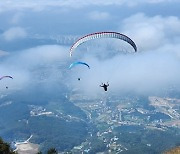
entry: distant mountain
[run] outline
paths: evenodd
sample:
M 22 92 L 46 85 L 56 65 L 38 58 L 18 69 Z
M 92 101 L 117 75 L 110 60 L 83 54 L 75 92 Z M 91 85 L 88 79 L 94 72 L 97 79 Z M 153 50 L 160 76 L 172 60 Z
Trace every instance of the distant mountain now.
M 88 121 L 85 113 L 80 108 L 76 106 L 67 99 L 64 92 L 63 85 L 55 87 L 53 85 L 47 89 L 39 84 L 35 85 L 28 86 L 28 88 L 21 91 L 17 91 L 4 97 L 0 99 L 0 134 L 3 138 L 9 142 L 16 140 L 23 140 L 27 138 L 33 133 L 33 137 L 31 140 L 32 143 L 40 144 L 40 151 L 47 151 L 48 148 L 55 147 L 59 151 L 69 150 L 85 141 L 88 131 Z
M 26 49 L 31 48 L 38 46 L 45 45 L 55 45 L 53 44 L 60 45 L 66 45 L 71 46 L 77 38 L 77 36 L 61 35 L 44 36 L 38 35 L 34 35 L 30 36 L 26 37 L 28 38 L 19 39 L 11 41 L 8 41 L 8 42 L 1 39 L 0 46 L 2 50 L 9 51 L 17 51 Z M 1 29 L 0 28 L 0 34 L 4 32 Z

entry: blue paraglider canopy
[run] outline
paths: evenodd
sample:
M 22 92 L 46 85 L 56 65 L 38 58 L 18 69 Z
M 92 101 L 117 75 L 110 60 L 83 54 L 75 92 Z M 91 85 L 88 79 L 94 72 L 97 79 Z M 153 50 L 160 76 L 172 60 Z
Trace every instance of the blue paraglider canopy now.
M 90 70 L 90 67 L 87 63 L 78 61 L 79 62 L 72 62 L 74 63 L 70 64 L 69 69 L 70 69 L 78 65 L 84 65 L 88 67 Z

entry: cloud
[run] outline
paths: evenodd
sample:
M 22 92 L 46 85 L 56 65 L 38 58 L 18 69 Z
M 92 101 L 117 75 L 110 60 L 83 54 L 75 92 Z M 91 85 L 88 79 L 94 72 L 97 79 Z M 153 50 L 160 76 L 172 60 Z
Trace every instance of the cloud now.
M 97 53 L 92 54 L 86 53 L 80 60 L 78 57 L 74 58 L 69 58 L 69 47 L 53 45 L 44 45 L 17 52 L 14 54 L 9 55 L 5 61 L 1 62 L 0 69 L 2 75 L 10 75 L 14 77 L 13 83 L 11 80 L 4 82 L 2 88 L 8 85 L 10 89 L 24 88 L 28 85 L 30 87 L 32 83 L 41 82 L 45 85 L 51 85 L 55 82 L 57 86 L 61 82 L 73 90 L 77 89 L 89 96 L 100 96 L 105 92 L 99 85 L 103 82 L 109 81 L 110 85 L 107 93 L 111 94 L 116 93 L 121 94 L 125 92 L 135 92 L 141 94 L 157 94 L 158 92 L 162 92 L 172 86 L 180 86 L 180 73 L 179 71 L 180 63 L 178 55 L 179 52 L 171 52 L 171 50 L 177 50 L 180 46 L 173 47 L 169 45 L 165 47 L 155 51 L 141 52 L 134 54 L 122 54 L 116 53 L 116 55 L 103 59 L 98 57 Z M 83 61 L 89 64 L 91 68 L 83 67 L 81 68 L 75 67 L 71 70 L 67 69 L 70 63 L 78 60 Z M 111 53 L 111 50 L 107 49 L 104 54 L 107 52 Z M 80 77 L 80 82 L 76 79 Z
M 69 58 L 69 55 L 68 48 L 63 46 L 51 45 L 43 45 L 45 46 L 40 46 L 17 52 L 14 54 L 9 55 L 5 60 L 1 61 L 0 70 L 1 75 L 10 75 L 14 78 L 13 82 L 10 80 L 4 81 L 4 86 L 3 85 L 1 90 L 4 89 L 5 84 L 6 85 L 10 85 L 8 86 L 12 89 L 20 89 L 27 88 L 27 86 L 31 86 L 31 84 L 35 84 L 38 82 L 44 82 L 45 85 L 50 84 L 55 80 L 62 83 L 62 76 L 64 71 L 65 70 L 60 68 L 67 68 L 66 64 Z
M 165 94 L 170 87 L 174 87 L 178 88 L 180 84 L 180 73 L 179 69 L 180 65 L 180 48 L 179 44 L 180 40 L 180 29 L 178 28 L 180 25 L 180 19 L 174 16 L 170 16 L 164 17 L 159 15 L 151 17 L 149 17 L 142 13 L 138 13 L 123 20 L 123 25 L 122 22 L 118 31 L 122 32 L 131 38 L 137 45 L 138 50 L 136 54 L 127 54 L 123 55 L 118 52 L 114 52 L 117 47 L 115 44 L 109 44 L 105 41 L 95 41 L 91 43 L 87 43 L 88 49 L 90 52 L 87 51 L 83 58 L 81 55 L 81 60 L 87 62 L 90 66 L 92 70 L 83 70 L 76 72 L 72 78 L 73 84 L 87 94 L 95 93 L 99 94 L 104 90 L 99 87 L 100 82 L 105 82 L 109 81 L 110 85 L 109 90 L 109 94 L 114 93 L 135 92 L 141 94 Z M 78 74 L 82 78 L 81 83 L 74 80 L 78 78 Z M 100 44 L 96 47 L 96 42 Z M 120 40 L 116 40 L 120 42 L 118 43 L 123 42 Z M 90 47 L 94 45 L 94 48 Z M 81 50 L 77 51 L 81 53 Z M 115 48 L 110 47 L 111 45 Z
M 102 0 L 92 1 L 72 0 L 62 1 L 48 0 L 41 1 L 37 0 L 25 1 L 17 0 L 16 4 L 11 0 L 3 4 L 0 2 L 1 9 L 4 4 L 4 10 L 10 11 L 11 9 L 20 10 L 20 14 L 16 14 L 10 18 L 12 24 L 19 24 L 22 16 L 27 15 L 24 13 L 29 13 L 28 9 L 32 9 L 31 11 L 43 11 L 49 9 L 49 12 L 36 14 L 36 12 L 30 12 L 35 16 L 37 15 L 36 20 L 41 19 L 40 24 L 30 27 L 31 30 L 38 34 L 41 29 L 48 30 L 47 38 L 50 38 L 49 34 L 52 34 L 51 26 L 57 24 L 58 29 L 62 29 L 62 33 L 67 33 L 67 31 L 73 35 L 74 33 L 78 35 L 99 29 L 106 29 L 121 32 L 130 37 L 137 44 L 138 50 L 138 54 L 130 54 L 122 55 L 118 53 L 122 48 L 120 40 L 112 40 L 101 41 L 95 40 L 88 44 L 84 43 L 84 47 L 79 50 L 79 55 L 70 59 L 68 58 L 69 54 L 69 48 L 61 46 L 53 46 L 49 45 L 32 48 L 18 52 L 14 55 L 11 54 L 1 70 L 11 71 L 9 73 L 4 71 L 4 74 L 12 74 L 18 77 L 19 84 L 20 74 L 24 74 L 22 80 L 28 82 L 33 80 L 40 81 L 51 84 L 53 79 L 57 79 L 56 81 L 65 83 L 73 89 L 77 88 L 83 92 L 89 94 L 100 94 L 105 92 L 98 86 L 103 82 L 109 81 L 110 85 L 108 93 L 120 93 L 125 91 L 130 92 L 132 91 L 140 93 L 154 93 L 163 89 L 168 89 L 169 86 L 180 84 L 180 76 L 178 71 L 180 66 L 179 62 L 180 56 L 179 52 L 180 32 L 180 19 L 175 16 L 165 16 L 159 15 L 152 9 L 154 5 L 151 6 L 152 11 L 148 12 L 152 15 L 150 16 L 144 13 L 139 13 L 135 14 L 136 10 L 132 8 L 123 14 L 119 14 L 116 12 L 122 5 L 126 5 L 125 9 L 129 7 L 141 7 L 148 3 L 155 3 L 155 1 L 147 1 L 140 0 L 132 1 Z M 15 39 L 27 37 L 27 33 L 22 27 L 14 27 L 15 30 L 10 29 L 3 34 L 4 38 L 9 41 Z M 91 66 L 91 70 L 81 69 L 79 70 L 75 68 L 72 71 L 66 70 L 70 63 L 77 60 L 81 60 L 86 62 Z M 71 19 L 71 12 L 64 12 L 61 17 L 62 25 L 58 23 L 56 18 L 59 14 L 59 7 L 69 10 L 73 7 L 72 12 L 75 11 L 73 16 L 79 17 L 84 10 L 84 6 L 90 7 L 84 15 L 79 19 Z M 46 25 L 42 18 L 48 14 L 51 10 L 55 11 L 49 16 L 52 22 L 50 22 Z M 113 21 L 102 27 L 102 22 L 96 26 L 96 22 L 105 20 Z M 28 22 L 34 21 L 35 18 L 27 16 Z M 90 23 L 89 19 L 94 20 L 94 28 L 88 23 Z M 172 1 L 156 1 L 158 3 L 172 3 Z M 63 80 L 62 76 L 67 79 L 67 83 Z M 83 8 L 82 10 L 75 12 L 78 8 Z M 18 33 L 16 28 L 22 29 Z M 97 6 L 102 8 L 96 11 Z M 112 9 L 116 6 L 118 6 L 115 11 Z M 76 80 L 81 76 L 81 81 Z M 83 49 L 86 49 L 90 51 L 82 51 Z M 40 29 L 36 30 L 39 25 Z M 118 27 L 117 29 L 118 22 L 120 22 Z M 59 64 L 63 67 L 58 67 Z M 42 77 L 39 80 L 38 76 Z M 143 4 L 138 6 L 137 4 Z M 72 22 L 74 26 L 71 25 Z M 44 25 L 42 29 L 42 24 Z M 68 24 L 70 28 L 68 29 Z M 57 35 L 56 28 L 55 31 Z M 127 46 L 129 45 L 125 42 Z
M 6 31 L 2 34 L 5 40 L 10 41 L 17 39 L 25 38 L 27 35 L 27 33 L 24 28 L 18 27 L 15 27 L 11 28 Z
M 11 22 L 14 24 L 18 24 L 20 22 L 23 15 L 24 14 L 19 12 L 15 14 L 12 18 Z
M 52 1 L 46 0 L 31 0 L 27 1 L 17 0 L 16 1 L 12 0 L 8 0 L 8 1 L 3 0 L 1 1 L 0 2 L 0 12 L 1 12 L 14 9 L 32 9 L 35 11 L 41 11 L 47 8 L 48 7 L 65 7 L 78 8 L 88 6 L 108 6 L 113 5 L 117 6 L 126 5 L 131 7 L 133 6 L 137 6 L 141 4 L 158 3 L 179 3 L 179 1 L 177 0 L 150 0 L 144 1 L 146 0 L 133 0 L 129 1 L 125 0 L 105 0 L 107 1 L 102 0 L 98 0 L 94 1 L 90 0 L 83 1 L 85 0 L 61 0 L 63 1 L 57 0 L 50 0 Z
M 149 0 L 149 3 L 162 3 L 169 2 L 173 3 L 176 2 L 180 2 L 177 0 Z
M 58 62 L 66 62 L 69 57 L 69 55 L 68 48 L 64 46 L 52 45 L 42 45 L 44 46 L 39 46 L 32 48 L 27 49 L 20 52 L 16 52 L 16 54 L 15 55 L 10 57 L 8 61 L 8 63 L 14 61 L 17 67 L 24 68 L 28 70 L 30 68 L 32 68 L 41 65 L 49 65 Z
M 91 5 L 116 5 L 114 4 L 120 5 L 124 3 L 124 1 L 108 0 L 105 1 L 101 0 L 94 1 L 86 0 L 88 1 L 78 0 L 65 0 L 61 1 L 55 0 L 50 0 L 52 1 L 47 0 L 41 1 L 43 0 L 32 0 L 28 1 L 16 0 L 16 2 L 12 1 L 14 0 L 8 0 L 10 1 L 0 2 L 1 10 L 16 9 L 26 9 L 31 8 L 35 10 L 39 10 L 40 11 L 47 7 L 77 7 L 75 8 Z
M 134 54 L 120 55 L 116 55 L 115 57 L 104 60 L 99 60 L 96 55 L 92 56 L 88 55 L 81 60 L 86 62 L 90 65 L 91 69 L 90 70 L 85 68 L 80 70 L 76 68 L 72 71 L 71 77 L 72 85 L 88 95 L 95 94 L 99 94 L 104 91 L 98 86 L 103 82 L 107 83 L 105 82 L 109 81 L 110 85 L 108 93 L 112 94 L 113 93 L 118 93 L 133 92 L 141 94 L 153 94 L 162 93 L 166 90 L 173 86 L 180 86 L 180 71 L 179 73 L 180 62 L 176 55 L 170 52 L 156 51 L 151 51 L 147 52 Z M 81 81 L 76 80 L 80 76 Z
M 113 85 L 116 90 L 120 90 L 122 91 L 124 90 L 138 92 L 143 94 L 144 93 L 154 93 L 163 91 L 164 89 L 168 89 L 170 86 L 175 85 L 179 85 L 180 83 L 180 73 L 178 70 L 179 65 L 180 67 L 180 63 L 176 56 L 169 52 L 168 53 L 160 52 L 155 52 L 151 51 L 151 52 L 144 53 L 140 53 L 135 55 L 127 56 L 127 55 L 121 58 L 122 59 L 123 58 L 122 62 L 118 62 L 119 67 L 115 70 L 114 71 L 114 76 Z
M 134 39 L 137 44 L 139 52 L 140 51 L 153 50 L 162 47 L 162 45 L 165 45 L 170 43 L 174 43 L 178 40 L 180 39 L 179 34 L 180 36 L 180 29 L 178 28 L 180 25 L 180 20 L 179 18 L 174 16 L 164 17 L 157 15 L 158 16 L 149 17 L 142 13 L 138 13 L 138 14 L 132 16 L 125 19 L 120 29 L 126 34 L 130 36 L 133 40 Z
M 94 11 L 89 13 L 89 18 L 95 20 L 106 20 L 110 18 L 110 14 L 108 12 L 104 12 Z
M 0 57 L 1 57 L 9 55 L 9 52 L 1 50 L 0 51 Z

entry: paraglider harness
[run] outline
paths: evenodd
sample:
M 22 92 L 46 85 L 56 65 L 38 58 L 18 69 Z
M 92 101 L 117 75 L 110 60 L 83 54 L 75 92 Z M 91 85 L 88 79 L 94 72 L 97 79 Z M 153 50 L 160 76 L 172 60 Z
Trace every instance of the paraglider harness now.
M 107 84 L 103 83 L 99 86 L 104 88 L 104 91 L 107 91 L 107 88 L 109 85 L 108 81 Z

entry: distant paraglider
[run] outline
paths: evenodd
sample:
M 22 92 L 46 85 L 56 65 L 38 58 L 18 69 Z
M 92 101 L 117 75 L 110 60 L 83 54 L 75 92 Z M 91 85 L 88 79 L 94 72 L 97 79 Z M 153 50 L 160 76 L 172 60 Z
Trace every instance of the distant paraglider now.
M 0 80 L 4 79 L 5 78 L 9 78 L 13 79 L 13 77 L 11 76 L 2 76 L 1 78 L 0 76 Z
M 70 64 L 69 69 L 73 68 L 75 66 L 80 65 L 84 65 L 88 67 L 90 70 L 90 67 L 87 63 L 78 61 L 79 62 L 72 62 L 74 63 Z
M 8 78 L 13 79 L 13 77 L 11 76 L 2 76 L 1 78 L 0 76 L 0 80 L 5 79 L 3 78 Z M 6 86 L 6 89 L 8 89 L 8 86 Z
M 136 53 L 137 49 L 137 48 L 135 43 L 127 36 L 123 34 L 116 32 L 95 32 L 97 33 L 92 33 L 84 36 L 80 38 L 71 46 L 70 51 L 70 57 L 71 57 L 74 50 L 80 45 L 85 42 L 93 39 L 104 38 L 114 38 L 122 40 L 130 44 L 133 48 Z
M 80 65 L 88 67 L 90 70 L 90 67 L 87 63 L 79 61 L 77 62 L 72 62 L 74 63 L 70 64 L 69 69 L 70 69 L 76 66 Z M 80 79 L 82 78 L 78 78 L 78 81 L 82 80 Z

